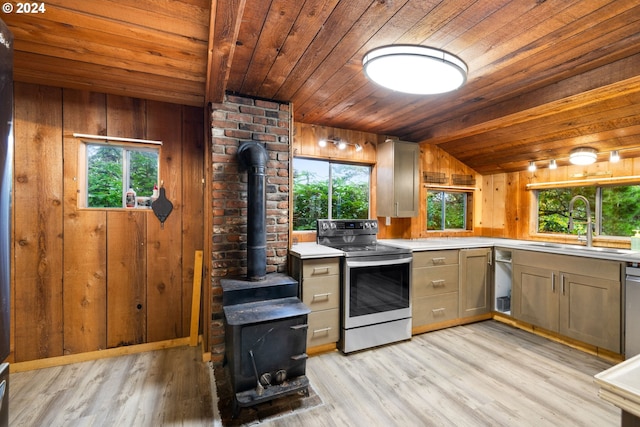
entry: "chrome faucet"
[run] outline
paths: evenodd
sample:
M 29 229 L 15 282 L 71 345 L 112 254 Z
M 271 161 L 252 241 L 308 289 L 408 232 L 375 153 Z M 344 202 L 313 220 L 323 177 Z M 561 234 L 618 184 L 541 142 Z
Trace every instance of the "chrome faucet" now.
M 571 231 L 573 230 L 573 214 L 574 204 L 576 200 L 581 200 L 585 203 L 587 220 L 586 241 L 586 247 L 592 247 L 593 231 L 591 217 L 590 205 L 588 199 L 581 195 L 575 195 L 571 200 L 569 204 L 569 217 L 568 230 Z

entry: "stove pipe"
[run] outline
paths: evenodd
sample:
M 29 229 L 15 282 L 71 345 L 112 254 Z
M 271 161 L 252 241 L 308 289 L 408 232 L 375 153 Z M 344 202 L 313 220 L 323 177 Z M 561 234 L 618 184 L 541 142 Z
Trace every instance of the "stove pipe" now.
M 265 184 L 266 166 L 268 156 L 265 148 L 257 142 L 244 142 L 238 149 L 238 158 L 241 164 L 247 169 L 248 175 L 247 200 L 247 280 L 252 281 L 260 281 L 265 279 L 266 275 L 266 188 Z

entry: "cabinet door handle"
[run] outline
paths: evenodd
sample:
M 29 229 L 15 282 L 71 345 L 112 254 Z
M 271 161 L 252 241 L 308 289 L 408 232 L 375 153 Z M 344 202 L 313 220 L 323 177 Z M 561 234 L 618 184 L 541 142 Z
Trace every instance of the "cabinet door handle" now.
M 438 287 L 444 287 L 445 285 L 445 281 L 444 279 L 440 279 L 438 280 L 434 280 L 431 282 L 433 287 L 435 288 Z
M 446 259 L 445 257 L 439 257 L 435 258 L 432 258 L 432 260 L 433 264 L 437 265 L 444 264 Z
M 324 293 L 322 294 L 314 294 L 312 300 L 313 301 L 315 301 L 317 299 L 321 299 L 328 300 L 331 293 Z
M 551 287 L 552 293 L 555 293 L 555 273 L 552 272 L 551 275 Z
M 445 311 L 445 308 L 436 308 L 438 309 L 433 309 L 432 312 L 434 316 L 443 315 L 444 315 Z
M 329 267 L 325 266 L 326 267 L 314 267 L 313 270 L 312 275 L 327 274 L 329 273 Z
M 331 327 L 328 327 L 324 328 L 313 330 L 312 335 L 314 336 L 317 334 L 322 334 L 320 333 L 328 334 L 329 332 L 332 328 Z
M 560 275 L 561 285 L 561 290 L 563 297 L 565 294 L 565 278 L 564 274 L 562 274 Z

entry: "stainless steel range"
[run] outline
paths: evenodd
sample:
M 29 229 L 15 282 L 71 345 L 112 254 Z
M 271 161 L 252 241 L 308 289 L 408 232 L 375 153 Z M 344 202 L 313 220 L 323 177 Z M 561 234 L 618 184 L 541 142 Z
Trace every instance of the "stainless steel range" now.
M 343 352 L 347 353 L 411 338 L 411 273 L 412 251 L 378 243 L 377 239 L 378 225 L 377 220 L 317 220 L 317 243 L 344 251 L 344 258 L 342 262 L 341 335 L 339 346 Z

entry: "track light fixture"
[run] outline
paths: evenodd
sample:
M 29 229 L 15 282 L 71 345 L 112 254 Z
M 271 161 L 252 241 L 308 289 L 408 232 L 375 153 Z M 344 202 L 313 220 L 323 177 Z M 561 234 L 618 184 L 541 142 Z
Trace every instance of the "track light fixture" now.
M 325 139 L 320 139 L 317 144 L 321 147 L 326 147 L 328 143 L 334 144 L 334 146 L 340 150 L 343 150 L 347 148 L 347 146 L 353 146 L 356 152 L 362 151 L 363 147 L 357 143 L 353 143 L 343 140 L 339 138 L 332 138 Z

